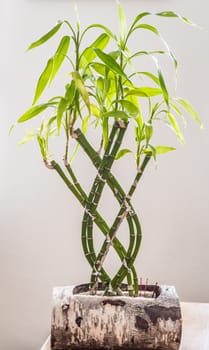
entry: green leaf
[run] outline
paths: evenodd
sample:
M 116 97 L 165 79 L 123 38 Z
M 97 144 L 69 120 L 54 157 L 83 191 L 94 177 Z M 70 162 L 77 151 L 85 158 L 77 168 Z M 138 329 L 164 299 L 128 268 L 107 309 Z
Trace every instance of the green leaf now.
M 152 14 L 149 12 L 144 12 L 139 14 L 135 17 L 135 18 L 131 25 L 131 27 L 132 29 L 135 25 L 136 24 L 144 17 Z
M 169 95 L 166 85 L 165 80 L 163 76 L 162 72 L 158 63 L 158 61 L 154 56 L 153 58 L 156 64 L 158 73 L 158 77 L 160 85 L 161 88 L 163 93 L 164 99 L 165 102 L 168 107 L 169 107 Z
M 147 71 L 143 72 L 137 72 L 138 75 L 144 75 L 148 77 L 152 80 L 158 85 L 160 85 L 158 77 L 153 74 L 149 72 L 145 72 Z
M 47 41 L 56 34 L 62 25 L 64 23 L 61 21 L 59 21 L 53 28 L 39 39 L 31 44 L 28 49 L 29 50 L 30 50 L 41 45 Z
M 15 125 L 16 124 L 12 124 L 9 129 L 8 135 L 10 135 L 14 129 Z
M 120 66 L 111 56 L 105 53 L 99 49 L 94 49 L 97 56 L 104 62 L 106 66 L 114 72 L 123 77 L 126 79 L 128 79 L 122 68 Z
M 127 31 L 127 29 L 126 18 L 121 4 L 118 0 L 118 8 L 119 20 L 120 36 L 121 46 L 125 45 L 124 44 Z
M 76 88 L 77 88 L 84 102 L 88 109 L 89 113 L 91 112 L 90 106 L 90 102 L 88 93 L 85 86 L 79 73 L 77 72 L 73 72 L 72 75 L 73 79 L 75 83 Z
M 145 125 L 145 133 L 146 141 L 148 144 L 153 134 L 153 126 L 151 124 L 147 123 Z
M 127 100 L 118 100 L 117 102 L 121 104 L 127 111 L 131 116 L 136 117 L 139 113 L 140 110 L 139 109 L 134 103 Z
M 86 133 L 89 123 L 89 116 L 88 116 L 84 118 L 82 122 L 82 126 L 81 129 L 84 134 Z
M 155 147 L 151 146 L 153 145 L 148 145 L 148 147 L 143 149 L 143 153 L 144 153 L 150 156 L 153 156 L 154 160 L 156 160 L 156 152 Z
M 126 113 L 122 111 L 112 111 L 104 113 L 101 115 L 106 118 L 107 117 L 114 117 L 116 119 L 128 120 L 128 116 L 127 113 Z
M 29 109 L 18 119 L 18 123 L 21 123 L 33 118 L 34 117 L 44 111 L 47 107 L 51 106 L 51 104 L 40 104 L 42 105 L 33 106 Z
M 133 152 L 129 149 L 121 149 L 117 154 L 115 158 L 115 160 L 118 160 L 128 153 L 132 153 Z
M 182 20 L 184 22 L 188 24 L 193 25 L 193 22 L 187 18 L 178 14 L 178 13 L 171 11 L 164 11 L 162 12 L 156 13 L 157 16 L 165 17 L 169 17 L 178 18 Z
M 100 117 L 100 111 L 98 107 L 94 104 L 91 104 L 90 107 L 91 107 L 91 111 L 92 115 L 93 115 L 98 118 Z
M 86 66 L 92 61 L 95 59 L 96 55 L 94 49 L 94 48 L 98 48 L 102 50 L 106 47 L 110 39 L 109 35 L 105 34 L 107 33 L 102 33 L 90 46 L 85 49 L 81 56 L 80 61 L 80 65 L 79 63 L 80 68 L 84 68 Z
M 96 62 L 92 62 L 91 65 L 92 68 L 99 74 L 105 76 L 106 72 L 106 66 L 104 64 Z
M 157 28 L 148 24 L 141 24 L 139 25 L 135 27 L 134 26 L 134 30 L 139 29 L 144 29 L 150 31 L 159 36 L 160 36 L 160 34 Z
M 22 145 L 33 139 L 37 136 L 36 133 L 31 133 L 27 135 L 23 138 L 23 139 L 18 142 L 18 145 Z
M 52 73 L 50 77 L 50 83 L 51 83 L 56 75 L 62 64 L 67 54 L 69 48 L 70 42 L 70 37 L 68 36 L 64 36 L 61 40 L 59 45 L 53 58 L 53 68 Z
M 35 95 L 33 100 L 33 104 L 35 104 L 42 94 L 44 90 L 49 82 L 52 73 L 53 65 L 53 58 L 50 58 L 48 61 L 46 66 L 44 70 L 40 76 L 38 80 L 37 87 L 36 85 Z
M 126 96 L 131 95 L 133 95 L 143 97 L 150 97 L 160 95 L 162 95 L 162 90 L 158 88 L 146 87 L 140 87 L 142 88 L 128 89 L 126 91 Z
M 68 101 L 64 98 L 62 98 L 59 103 L 58 105 L 57 112 L 57 126 L 58 134 L 60 134 L 60 130 L 62 121 L 62 118 L 68 104 Z
M 177 122 L 174 116 L 169 112 L 168 114 L 168 118 L 172 127 L 178 138 L 181 143 L 184 141 L 184 138 Z
M 180 98 L 176 98 L 175 100 L 186 110 L 189 114 L 200 126 L 202 129 L 203 125 L 202 122 L 199 117 L 198 113 L 196 111 L 190 103 L 190 102 L 184 99 Z
M 155 146 L 156 154 L 158 155 L 167 153 L 171 151 L 175 150 L 177 149 L 173 147 L 163 146 Z
M 71 84 L 67 84 L 65 88 L 66 88 L 65 97 L 65 98 L 67 101 L 68 105 L 71 105 L 73 101 L 75 94 L 75 83 L 73 79 L 71 82 Z
M 87 32 L 89 29 L 96 28 L 102 29 L 107 35 L 115 40 L 117 40 L 116 36 L 113 34 L 109 28 L 101 24 L 94 23 L 96 24 L 93 24 L 87 27 L 84 32 L 83 34 Z

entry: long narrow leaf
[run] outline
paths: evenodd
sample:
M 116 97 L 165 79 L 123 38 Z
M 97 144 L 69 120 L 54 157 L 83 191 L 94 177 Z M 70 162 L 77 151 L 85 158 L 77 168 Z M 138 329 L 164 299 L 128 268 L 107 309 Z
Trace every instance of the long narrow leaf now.
M 18 119 L 18 123 L 21 123 L 33 118 L 34 117 L 39 114 L 43 112 L 47 107 L 51 106 L 51 104 L 40 104 L 42 105 L 33 106 L 29 109 Z
M 163 94 L 165 102 L 169 108 L 169 95 L 166 85 L 165 80 L 164 78 L 161 70 L 157 59 L 154 56 L 153 58 L 156 64 L 158 73 L 158 77 L 161 89 L 162 89 Z
M 155 96 L 162 95 L 162 90 L 158 88 L 148 87 L 140 87 L 142 88 L 128 89 L 126 91 L 126 96 L 131 95 L 133 95 L 141 97 L 150 97 Z
M 39 77 L 35 92 L 34 101 L 33 99 L 33 104 L 35 104 L 42 94 L 44 90 L 49 82 L 52 73 L 53 65 L 53 58 L 50 58 L 48 61 L 46 66 L 40 77 Z
M 177 150 L 173 147 L 163 146 L 156 146 L 154 147 L 156 151 L 157 156 L 158 155 L 163 154 L 165 154 L 172 151 Z
M 203 126 L 202 121 L 200 119 L 198 114 L 194 108 L 190 103 L 190 102 L 184 99 L 180 98 L 176 98 L 177 103 L 181 105 L 195 121 L 199 124 L 202 129 Z
M 115 36 L 109 28 L 101 24 L 96 23 L 94 24 L 93 24 L 87 27 L 84 32 L 83 34 L 87 32 L 89 30 L 93 28 L 98 28 L 103 30 L 107 35 L 115 40 L 117 40 L 116 36 Z
M 29 46 L 28 50 L 30 50 L 41 45 L 47 41 L 55 35 L 58 31 L 62 25 L 64 23 L 61 21 L 59 21 L 52 29 L 40 38 L 34 42 Z
M 172 128 L 176 134 L 178 138 L 181 143 L 184 141 L 184 138 L 177 122 L 174 116 L 169 112 L 168 114 L 168 118 L 172 127 Z
M 100 59 L 101 61 L 105 63 L 105 65 L 109 68 L 114 72 L 118 74 L 126 79 L 128 79 L 122 68 L 120 66 L 111 56 L 105 53 L 99 49 L 94 49 L 96 54 Z
M 136 72 L 136 74 L 140 76 L 141 75 L 147 76 L 148 77 L 153 81 L 159 86 L 160 85 L 159 78 L 155 75 L 150 72 L 145 71 L 143 72 Z
M 151 15 L 151 13 L 149 12 L 144 12 L 139 14 L 135 17 L 135 18 L 131 25 L 131 28 L 133 28 L 142 18 L 146 16 Z
M 139 25 L 134 27 L 134 30 L 139 29 L 144 29 L 150 31 L 159 36 L 160 36 L 160 34 L 157 28 L 151 25 L 147 24 L 141 24 Z
M 50 83 L 51 83 L 56 75 L 62 64 L 67 54 L 69 48 L 70 42 L 70 37 L 68 36 L 64 36 L 61 40 L 59 45 L 54 56 L 53 61 L 53 68 L 52 73 L 50 77 Z
M 178 18 L 184 22 L 191 25 L 194 25 L 194 23 L 189 19 L 183 16 L 182 16 L 175 12 L 171 11 L 164 11 L 162 12 L 156 13 L 157 16 L 165 17 L 169 17 Z
M 123 43 L 124 44 L 127 31 L 127 27 L 125 14 L 122 7 L 121 3 L 118 0 L 118 8 L 119 20 L 120 36 L 121 44 L 123 47 Z

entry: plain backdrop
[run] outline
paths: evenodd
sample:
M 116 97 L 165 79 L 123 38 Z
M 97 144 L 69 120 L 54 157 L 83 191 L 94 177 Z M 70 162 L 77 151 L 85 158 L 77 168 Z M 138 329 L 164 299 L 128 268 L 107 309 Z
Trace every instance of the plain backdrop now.
M 82 215 L 82 209 L 54 172 L 46 169 L 43 164 L 36 144 L 32 142 L 20 148 L 17 143 L 27 129 L 27 125 L 15 129 L 12 135 L 8 136 L 9 127 L 31 104 L 36 81 L 47 60 L 54 52 L 59 38 L 54 38 L 49 44 L 32 52 L 26 52 L 27 46 L 53 26 L 57 20 L 66 18 L 74 22 L 73 0 L 7 0 L 1 2 L 0 13 L 0 174 L 0 350 L 39 350 L 49 332 L 52 287 L 88 281 L 90 270 L 83 255 L 80 240 L 80 230 Z M 161 156 L 156 164 L 150 164 L 134 198 L 134 204 L 140 216 L 143 230 L 142 249 L 136 263 L 138 274 L 154 283 L 175 284 L 182 301 L 209 302 L 209 283 L 208 276 L 209 254 L 209 161 L 208 157 L 209 141 L 209 123 L 208 119 L 209 101 L 209 48 L 208 19 L 209 5 L 206 0 L 122 0 L 129 22 L 138 12 L 147 11 L 174 10 L 185 15 L 205 29 L 202 30 L 188 26 L 177 20 L 157 18 L 149 23 L 158 24 L 166 39 L 180 61 L 178 76 L 178 94 L 193 102 L 204 123 L 204 130 L 201 129 L 192 121 L 184 131 L 186 141 L 184 145 L 178 145 L 174 135 L 169 130 L 165 139 L 165 144 L 177 146 L 177 150 L 169 155 Z M 100 22 L 117 29 L 117 15 L 115 0 L 77 0 L 82 27 L 93 22 Z M 75 165 L 82 184 L 87 190 L 96 172 L 91 170 L 84 154 L 80 151 Z M 123 179 L 123 184 L 127 189 L 133 174 L 127 172 L 132 157 L 128 156 L 114 168 L 115 174 Z M 111 215 L 117 207 L 107 191 L 103 199 L 101 208 L 106 216 Z M 145 43 L 142 37 L 133 41 L 134 48 L 143 48 L 143 44 L 153 47 L 158 41 L 150 35 Z M 119 260 L 112 253 L 112 260 L 107 262 L 106 266 L 109 272 L 114 272 Z M 62 85 L 62 80 L 67 78 L 62 72 L 51 90 Z M 166 61 L 167 77 L 173 76 L 173 65 Z M 97 239 L 100 243 L 99 233 Z

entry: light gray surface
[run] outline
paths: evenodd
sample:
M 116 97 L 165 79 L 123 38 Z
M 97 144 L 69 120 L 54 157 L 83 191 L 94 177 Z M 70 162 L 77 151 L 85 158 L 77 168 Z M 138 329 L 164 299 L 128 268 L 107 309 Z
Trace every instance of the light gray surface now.
M 9 139 L 8 129 L 12 122 L 30 105 L 36 81 L 47 59 L 54 51 L 53 45 L 57 45 L 56 38 L 44 48 L 26 54 L 25 50 L 30 42 L 46 31 L 58 18 L 73 17 L 73 1 L 8 0 L 1 3 L 0 20 L 0 42 L 1 46 L 0 67 L 0 162 L 1 166 L 0 177 L 0 274 L 1 278 L 0 299 L 0 350 L 34 350 L 40 348 L 46 337 L 50 323 L 51 295 L 53 286 L 87 281 L 89 273 L 89 269 L 82 254 L 80 243 L 80 221 L 82 217 L 82 210 L 57 176 L 43 167 L 37 148 L 31 143 L 27 147 L 17 148 L 17 142 L 23 133 L 18 128 Z M 171 21 L 158 19 L 159 27 L 164 31 L 166 39 L 180 60 L 178 92 L 192 101 L 197 108 L 204 122 L 203 133 L 192 123 L 185 132 L 188 141 L 171 155 L 160 158 L 156 170 L 154 164 L 150 165 L 137 193 L 134 198 L 135 205 L 140 214 L 143 230 L 142 251 L 137 262 L 138 273 L 153 282 L 175 284 L 182 300 L 195 301 L 208 301 L 209 290 L 208 271 L 209 222 L 208 217 L 209 189 L 208 185 L 209 171 L 208 151 L 209 147 L 208 126 L 209 91 L 208 86 L 209 39 L 208 33 Z M 207 29 L 209 5 L 207 1 L 183 0 L 169 1 L 155 0 L 151 1 L 126 0 L 122 2 L 130 20 L 138 11 L 172 9 L 185 14 Z M 94 21 L 101 22 L 116 27 L 116 8 L 114 0 L 77 1 L 83 26 Z M 81 181 L 87 189 L 94 174 L 83 166 L 88 164 L 81 152 L 77 164 L 81 171 Z M 168 145 L 175 145 L 175 139 L 171 132 L 164 142 Z M 109 203 L 103 210 L 107 216 L 113 212 L 114 205 Z M 124 173 L 132 159 L 128 156 L 121 165 Z M 117 263 L 117 258 L 108 264 L 108 270 L 113 271 Z M 172 76 L 172 66 L 167 63 L 167 75 Z M 125 184 L 127 189 L 130 177 L 125 173 Z M 120 172 L 118 167 L 113 170 L 117 176 Z M 150 45 L 155 41 L 149 36 Z M 62 74 L 58 82 L 61 86 Z M 26 124 L 21 130 L 27 130 Z M 134 45 L 141 44 L 137 40 Z

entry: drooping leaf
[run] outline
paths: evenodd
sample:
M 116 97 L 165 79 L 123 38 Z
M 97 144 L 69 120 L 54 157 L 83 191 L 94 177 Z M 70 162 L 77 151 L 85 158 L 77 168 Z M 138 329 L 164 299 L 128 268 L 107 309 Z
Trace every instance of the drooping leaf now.
M 40 38 L 34 42 L 29 46 L 28 50 L 30 50 L 41 45 L 47 41 L 55 35 L 58 31 L 62 25 L 64 23 L 61 21 L 59 21 L 52 29 Z
M 135 17 L 135 18 L 131 25 L 131 28 L 134 28 L 137 23 L 144 17 L 152 14 L 149 12 L 144 12 L 139 14 Z
M 56 75 L 62 64 L 67 54 L 69 48 L 70 42 L 70 37 L 68 36 L 64 36 L 61 40 L 59 45 L 53 58 L 53 66 L 52 73 L 50 77 L 50 83 L 51 83 Z
M 33 118 L 34 117 L 44 111 L 47 107 L 51 106 L 51 104 L 40 104 L 42 105 L 33 106 L 29 109 L 18 119 L 18 123 L 21 123 Z
M 199 124 L 202 129 L 203 126 L 202 121 L 200 119 L 198 114 L 194 108 L 190 103 L 190 102 L 184 99 L 180 98 L 176 98 L 175 100 L 176 100 L 178 104 L 182 106 L 195 121 Z
M 90 106 L 90 102 L 88 93 L 81 77 L 79 73 L 77 72 L 73 72 L 72 75 L 73 79 L 75 83 L 75 85 L 79 92 L 84 102 L 88 109 L 89 113 L 91 112 Z
M 150 72 L 149 72 L 143 71 L 145 72 L 137 72 L 138 75 L 143 75 L 148 77 L 158 85 L 160 85 L 159 80 L 159 78 L 155 75 Z
M 182 113 L 182 112 L 178 106 L 173 102 L 172 101 L 171 99 L 169 102 L 169 103 L 173 110 L 174 112 L 175 110 L 176 114 L 182 118 L 184 125 L 185 127 L 187 124 L 187 122 L 185 118 Z
M 96 56 L 94 49 L 94 48 L 98 48 L 102 50 L 106 47 L 110 39 L 109 35 L 105 34 L 107 33 L 102 33 L 90 46 L 85 49 L 81 56 L 80 61 L 80 65 L 79 63 L 80 68 L 83 68 L 93 61 Z
M 114 72 L 123 77 L 126 79 L 128 79 L 126 75 L 120 65 L 109 55 L 105 53 L 99 49 L 94 49 L 96 54 L 102 62 L 104 62 L 106 66 Z
M 9 129 L 8 135 L 10 135 L 14 129 L 15 125 L 16 124 L 12 124 Z
M 164 99 L 165 102 L 168 107 L 169 107 L 169 95 L 166 85 L 165 80 L 159 65 L 158 61 L 154 56 L 153 58 L 156 64 L 158 73 L 158 77 L 160 85 L 161 88 L 163 93 Z
M 173 147 L 163 146 L 155 146 L 156 153 L 157 155 L 164 154 L 168 153 L 168 152 L 176 150 L 177 149 Z
M 57 126 L 58 134 L 60 134 L 60 130 L 62 121 L 62 118 L 68 104 L 68 102 L 65 98 L 61 98 L 61 99 L 58 105 L 57 110 Z
M 53 58 L 50 58 L 48 61 L 46 66 L 44 70 L 40 76 L 38 80 L 37 87 L 36 85 L 35 95 L 33 100 L 33 104 L 35 104 L 38 100 L 42 94 L 48 83 L 49 83 L 53 68 Z
M 165 11 L 161 12 L 155 14 L 158 16 L 165 17 L 169 17 L 178 18 L 184 22 L 188 24 L 193 25 L 193 22 L 187 18 L 178 14 L 178 13 L 171 11 Z
M 150 31 L 159 36 L 160 36 L 160 34 L 157 28 L 151 25 L 147 24 L 141 24 L 137 26 L 134 28 L 134 30 L 139 29 L 144 29 Z
M 133 152 L 129 149 L 121 149 L 117 154 L 115 158 L 115 160 L 119 160 L 121 158 L 125 155 L 129 153 L 131 153 Z
M 169 111 L 168 116 L 168 118 L 172 127 L 172 128 L 176 134 L 178 138 L 181 143 L 184 141 L 184 137 L 183 136 L 180 128 L 174 116 Z
M 126 96 L 131 95 L 133 95 L 141 97 L 150 97 L 160 95 L 162 95 L 162 90 L 158 88 L 148 87 L 144 86 L 146 87 L 137 88 L 133 89 L 127 89 L 126 94 Z
M 116 36 L 115 36 L 109 28 L 101 24 L 100 24 L 94 23 L 96 24 L 93 24 L 87 27 L 84 32 L 83 34 L 87 32 L 89 30 L 93 28 L 98 28 L 103 30 L 107 35 L 115 40 L 117 40 Z
M 19 144 L 20 146 L 30 141 L 36 137 L 37 133 L 33 132 L 30 132 L 30 133 L 26 135 L 23 139 L 18 142 L 18 146 Z

